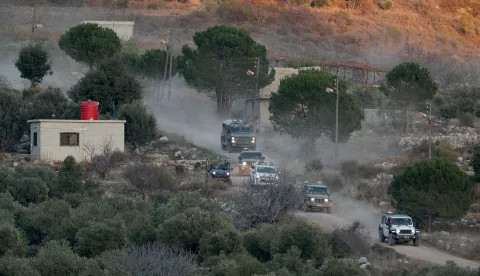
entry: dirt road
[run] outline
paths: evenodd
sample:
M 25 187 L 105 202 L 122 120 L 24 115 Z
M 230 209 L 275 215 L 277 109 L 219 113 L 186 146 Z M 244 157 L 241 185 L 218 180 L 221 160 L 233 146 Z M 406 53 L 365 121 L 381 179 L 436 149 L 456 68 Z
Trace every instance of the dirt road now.
M 377 229 L 379 221 L 380 213 L 374 206 L 347 198 L 333 196 L 334 200 L 338 204 L 336 208 L 332 210 L 332 214 L 319 213 L 311 212 L 307 213 L 299 211 L 295 213 L 298 216 L 314 223 L 326 231 L 332 231 L 333 229 L 347 226 L 357 220 L 364 224 L 371 236 L 372 244 L 375 243 L 381 244 L 382 246 L 389 247 L 387 243 L 378 243 L 378 231 Z M 422 245 L 415 247 L 410 244 L 405 245 L 396 245 L 391 247 L 399 253 L 414 259 L 426 261 L 444 266 L 447 261 L 453 261 L 460 266 L 475 268 L 480 267 L 480 263 L 454 256 L 429 246 Z M 233 176 L 232 181 L 234 185 L 244 185 L 249 177 Z

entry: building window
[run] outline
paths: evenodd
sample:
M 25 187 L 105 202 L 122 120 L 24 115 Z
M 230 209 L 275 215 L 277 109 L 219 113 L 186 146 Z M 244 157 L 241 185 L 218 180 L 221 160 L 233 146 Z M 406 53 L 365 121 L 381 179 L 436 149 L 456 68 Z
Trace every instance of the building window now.
M 38 136 L 37 132 L 34 132 L 33 135 L 33 145 L 34 147 L 38 146 Z
M 60 133 L 60 146 L 79 146 L 79 133 Z

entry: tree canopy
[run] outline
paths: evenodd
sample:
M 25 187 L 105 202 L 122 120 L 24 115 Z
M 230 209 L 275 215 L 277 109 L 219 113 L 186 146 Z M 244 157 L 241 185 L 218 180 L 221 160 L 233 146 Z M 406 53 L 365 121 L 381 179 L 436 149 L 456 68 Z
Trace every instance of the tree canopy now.
M 20 77 L 24 79 L 28 79 L 31 83 L 32 88 L 33 87 L 42 82 L 43 78 L 47 75 L 53 74 L 49 60 L 48 54 L 41 44 L 31 44 L 21 48 L 18 58 L 14 63 L 16 67 L 21 73 Z
M 122 105 L 119 109 L 118 115 L 118 119 L 126 120 L 125 133 L 125 140 L 133 150 L 137 149 L 139 146 L 143 146 L 156 139 L 158 135 L 158 131 L 156 119 L 154 115 L 146 109 L 146 107 L 139 101 L 135 101 L 135 102 Z
M 407 105 L 414 103 L 420 102 L 425 100 L 432 99 L 437 91 L 437 86 L 434 81 L 428 70 L 416 63 L 409 62 L 405 62 L 394 67 L 386 76 L 387 86 L 384 93 L 391 99 Z
M 278 92 L 271 95 L 269 108 L 270 114 L 270 120 L 277 131 L 288 134 L 295 137 L 307 138 L 312 144 L 318 136 L 327 135 L 334 142 L 336 121 L 335 123 L 336 97 L 335 93 L 327 93 L 325 88 L 335 88 L 335 76 L 325 71 L 313 70 L 301 70 L 298 74 L 294 75 L 288 76 L 281 80 Z M 347 84 L 343 81 L 339 81 L 339 133 L 338 142 L 345 142 L 349 139 L 352 132 L 361 128 L 361 123 L 364 117 L 362 112 L 355 103 L 351 95 L 346 93 Z
M 132 76 L 127 73 L 121 61 L 117 59 L 112 59 L 100 64 L 98 68 L 88 72 L 83 78 L 68 91 L 70 98 L 76 102 L 82 101 L 90 99 L 99 102 L 99 111 L 104 114 L 107 113 L 111 114 L 113 110 L 113 101 L 117 107 L 118 106 L 138 100 L 142 98 L 142 91 L 140 83 Z
M 231 26 L 222 25 L 208 28 L 207 30 L 195 33 L 194 41 L 198 49 L 194 50 L 187 46 L 183 46 L 182 51 L 183 55 L 179 62 L 179 68 L 187 83 L 198 90 L 206 93 L 214 99 L 216 99 L 219 110 L 229 111 L 235 97 L 242 95 L 246 95 L 255 89 L 255 76 L 247 74 L 248 69 L 256 74 L 256 58 L 259 58 L 260 66 L 258 80 L 258 90 L 273 82 L 275 74 L 274 70 L 270 68 L 266 55 L 266 48 L 262 45 L 254 41 L 247 31 Z
M 165 68 L 165 64 L 167 56 L 167 52 L 165 50 L 157 49 L 152 49 L 147 51 L 141 55 L 134 53 L 125 53 L 122 55 L 122 59 L 128 70 L 134 73 L 150 79 L 154 79 L 163 78 Z M 177 59 L 174 55 L 172 58 L 172 76 L 175 76 L 177 73 Z M 168 64 L 167 69 L 167 80 L 169 76 L 168 74 L 169 72 L 170 64 Z
M 84 23 L 71 28 L 64 34 L 62 34 L 58 43 L 59 47 L 68 55 L 77 62 L 86 64 L 91 67 L 98 64 L 120 52 L 121 48 L 121 41 L 113 30 L 99 26 L 98 24 L 90 23 Z
M 394 206 L 401 212 L 405 212 L 418 221 L 428 223 L 437 218 L 455 219 L 465 215 L 473 200 L 474 194 L 474 187 L 467 174 L 455 165 L 442 158 L 434 158 L 422 161 L 409 166 L 405 169 L 404 173 L 395 177 L 388 190 L 392 197 Z

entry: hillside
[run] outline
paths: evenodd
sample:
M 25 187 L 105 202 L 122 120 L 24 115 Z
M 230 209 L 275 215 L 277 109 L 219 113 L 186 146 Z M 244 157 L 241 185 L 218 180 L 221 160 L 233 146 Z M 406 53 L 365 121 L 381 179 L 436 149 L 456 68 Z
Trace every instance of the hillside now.
M 380 65 L 390 66 L 404 58 L 430 58 L 438 55 L 459 60 L 470 60 L 480 54 L 480 2 L 476 0 L 400 0 L 396 1 L 358 0 L 316 0 L 317 5 L 325 5 L 320 7 L 309 7 L 304 0 L 295 0 L 297 4 L 281 1 L 246 1 L 242 0 L 222 2 L 215 1 L 189 2 L 185 3 L 141 0 L 130 1 L 129 7 L 124 10 L 115 3 L 105 5 L 106 1 L 98 1 L 88 0 L 86 6 L 81 8 L 40 5 L 36 12 L 36 16 L 44 25 L 43 30 L 38 30 L 39 36 L 56 37 L 71 26 L 83 20 L 135 20 L 134 38 L 149 47 L 167 35 L 168 28 L 172 28 L 174 35 L 178 37 L 177 42 L 190 43 L 194 32 L 215 24 L 232 24 L 248 29 L 259 42 L 266 45 L 272 56 L 316 58 L 361 62 Z M 3 27 L 2 33 L 13 30 L 6 25 L 16 26 L 15 35 L 21 33 L 18 28 L 28 32 L 32 16 L 31 7 L 4 6 L 0 13 L 7 23 Z

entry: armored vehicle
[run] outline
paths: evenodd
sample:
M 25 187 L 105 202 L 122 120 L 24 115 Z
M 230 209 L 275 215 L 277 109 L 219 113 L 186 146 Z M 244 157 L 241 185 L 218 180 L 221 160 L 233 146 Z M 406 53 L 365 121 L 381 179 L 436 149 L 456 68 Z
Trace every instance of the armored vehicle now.
M 261 161 L 256 163 L 251 167 L 250 178 L 250 180 L 251 184 L 256 185 L 274 184 L 278 183 L 279 178 L 279 174 L 273 163 L 266 163 Z
M 221 145 L 222 149 L 226 149 L 230 153 L 235 149 L 245 149 L 256 150 L 256 137 L 252 125 L 248 121 L 238 120 L 226 120 L 222 122 Z
M 231 172 L 233 169 L 230 165 L 230 163 L 226 160 L 218 162 L 213 161 L 211 160 L 207 160 L 206 168 L 205 173 L 205 181 L 208 182 L 210 178 L 211 179 L 215 179 L 223 181 L 229 183 L 227 184 L 232 184 L 231 177 Z
M 305 182 L 304 191 L 302 210 L 305 212 L 312 210 L 321 210 L 331 214 L 332 201 L 328 192 L 328 188 L 320 182 L 316 184 L 308 183 L 310 182 Z
M 263 152 L 257 151 L 242 151 L 238 157 L 239 167 L 239 172 L 240 174 L 249 173 L 253 163 L 265 160 L 265 158 L 262 153 Z
M 414 246 L 419 246 L 420 242 L 420 230 L 415 228 L 414 223 L 411 217 L 407 215 L 399 214 L 395 214 L 391 212 L 382 215 L 381 221 L 378 227 L 379 233 L 380 242 L 384 242 L 386 240 L 391 247 L 397 243 L 409 243 L 411 240 Z

